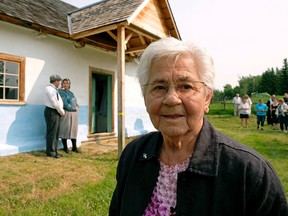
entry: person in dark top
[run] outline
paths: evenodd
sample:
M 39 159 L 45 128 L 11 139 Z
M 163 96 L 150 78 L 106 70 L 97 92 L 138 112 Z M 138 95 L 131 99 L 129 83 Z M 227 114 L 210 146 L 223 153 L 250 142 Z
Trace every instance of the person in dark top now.
M 207 120 L 203 115 L 209 111 L 209 105 L 213 94 L 214 76 L 213 62 L 207 51 L 197 44 L 180 41 L 171 37 L 167 37 L 151 43 L 141 56 L 137 72 L 144 99 L 146 109 L 154 126 L 158 130 L 137 138 L 126 146 L 120 158 L 116 176 L 117 182 L 110 205 L 109 216 L 143 216 L 160 215 L 233 216 L 269 216 L 287 216 L 288 210 L 285 194 L 278 176 L 272 166 L 257 152 L 217 131 Z
M 270 105 L 271 115 L 273 126 L 273 130 L 278 130 L 278 124 L 279 122 L 277 114 L 278 102 L 277 98 L 276 98 L 272 101 L 274 102 Z
M 62 87 L 63 88 L 59 89 L 59 94 L 60 94 L 64 104 L 64 109 L 66 113 L 66 115 L 60 119 L 59 133 L 59 137 L 61 138 L 64 150 L 66 153 L 70 153 L 70 152 L 67 145 L 67 139 L 70 139 L 72 143 L 72 151 L 78 153 L 79 153 L 77 146 L 78 123 L 78 111 L 79 107 L 77 101 L 77 100 L 74 94 L 70 89 L 71 83 L 70 79 L 67 78 L 62 80 Z
M 271 103 L 272 105 L 273 101 L 276 97 L 274 94 L 270 96 L 272 97 L 269 99 L 268 100 L 266 104 L 268 108 L 266 115 L 267 117 L 267 124 L 269 125 L 273 125 L 273 123 L 271 113 L 272 115 L 271 111 L 270 107 L 271 109 Z

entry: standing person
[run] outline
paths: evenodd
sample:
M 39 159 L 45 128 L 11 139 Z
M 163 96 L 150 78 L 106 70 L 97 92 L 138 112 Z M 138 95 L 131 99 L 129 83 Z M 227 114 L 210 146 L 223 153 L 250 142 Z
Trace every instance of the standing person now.
M 46 152 L 47 156 L 57 158 L 64 156 L 58 153 L 58 138 L 60 117 L 65 116 L 65 112 L 63 108 L 63 102 L 57 90 L 60 84 L 61 78 L 60 76 L 55 74 L 50 76 L 50 85 L 47 86 L 45 90 L 44 99 L 45 106 L 44 114 L 46 125 Z
M 248 101 L 248 97 L 249 98 L 246 94 L 246 96 L 244 96 L 240 104 L 238 109 L 239 109 L 240 118 L 241 126 L 242 129 L 243 125 L 243 121 L 245 121 L 245 127 L 248 128 L 249 118 L 251 111 L 250 105 Z
M 255 109 L 256 109 L 257 123 L 257 129 L 259 129 L 260 124 L 261 126 L 261 130 L 263 130 L 266 114 L 268 110 L 268 108 L 266 104 L 263 104 L 263 100 L 261 99 L 260 99 L 258 104 L 256 104 Z
M 278 103 L 277 99 L 275 98 L 273 101 L 273 102 L 270 107 L 271 112 L 271 116 L 273 125 L 273 130 L 278 130 L 278 124 L 279 122 L 277 114 L 277 109 L 279 104 Z
M 283 98 L 284 102 L 288 105 L 288 93 L 284 93 L 284 97 Z
M 273 124 L 272 119 L 271 112 L 270 108 L 272 103 L 273 103 L 273 101 L 276 97 L 274 94 L 270 96 L 272 97 L 270 98 L 269 98 L 266 104 L 268 108 L 267 113 L 267 123 L 268 125 L 272 125 Z
M 280 98 L 278 101 L 279 105 L 278 105 L 277 109 L 276 113 L 277 112 L 280 125 L 280 128 L 282 132 L 287 133 L 288 125 L 288 106 L 284 101 L 284 99 Z
M 251 111 L 253 103 L 250 97 L 246 94 L 244 97 L 247 98 L 247 103 L 249 104 L 250 108 L 249 113 L 249 117 L 251 115 Z
M 66 115 L 60 119 L 59 136 L 62 140 L 63 148 L 66 153 L 70 152 L 67 145 L 67 139 L 71 139 L 72 145 L 72 151 L 78 153 L 77 145 L 78 123 L 78 111 L 79 107 L 77 103 L 77 100 L 73 93 L 73 92 L 70 91 L 71 83 L 70 79 L 67 78 L 62 80 L 62 89 L 59 90 L 59 94 L 60 94 L 63 100 L 64 104 L 64 110 L 66 111 Z
M 241 102 L 241 99 L 238 93 L 237 93 L 233 99 L 234 112 L 234 116 L 238 116 L 239 114 L 239 109 L 238 108 Z
M 137 72 L 144 99 L 146 109 L 154 126 L 158 131 L 147 134 L 134 140 L 126 146 L 119 160 L 116 177 L 117 183 L 110 205 L 109 216 L 172 215 L 207 215 L 211 216 L 224 215 L 242 216 L 247 215 L 270 215 L 287 216 L 288 210 L 285 194 L 278 176 L 270 164 L 257 152 L 217 131 L 203 115 L 209 111 L 210 101 L 213 95 L 214 77 L 213 60 L 203 48 L 195 44 L 180 41 L 174 38 L 163 38 L 158 41 L 151 43 L 141 56 Z

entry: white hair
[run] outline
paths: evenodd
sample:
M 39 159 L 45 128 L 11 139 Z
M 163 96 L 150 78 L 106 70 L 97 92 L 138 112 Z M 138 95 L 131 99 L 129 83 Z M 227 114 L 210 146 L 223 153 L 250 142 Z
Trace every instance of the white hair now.
M 176 39 L 172 37 L 167 37 L 159 40 L 150 44 L 143 53 L 140 57 L 139 65 L 137 70 L 137 74 L 143 96 L 145 93 L 145 87 L 144 85 L 148 83 L 150 74 L 150 68 L 154 60 L 156 60 L 162 57 L 167 57 L 173 59 L 175 63 L 179 57 L 185 54 L 189 54 L 194 61 L 196 65 L 197 71 L 201 81 L 203 81 L 208 88 L 206 92 L 208 92 L 208 89 L 213 90 L 214 86 L 214 79 L 215 75 L 214 71 L 213 60 L 209 53 L 203 47 L 198 44 L 194 43 L 181 41 Z

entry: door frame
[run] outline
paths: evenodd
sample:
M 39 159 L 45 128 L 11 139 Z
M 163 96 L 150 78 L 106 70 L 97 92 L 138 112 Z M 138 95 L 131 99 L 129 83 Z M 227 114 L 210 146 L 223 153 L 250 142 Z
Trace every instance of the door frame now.
M 115 72 L 99 68 L 91 67 L 89 67 L 89 118 L 88 133 L 88 137 L 100 135 L 98 134 L 113 134 L 115 133 L 114 118 L 114 99 L 115 91 L 114 93 L 115 79 Z M 103 133 L 91 133 L 92 119 L 92 95 L 93 97 L 92 90 L 92 78 L 93 74 L 109 75 L 112 76 L 111 82 L 111 101 L 112 108 L 111 106 L 111 132 Z

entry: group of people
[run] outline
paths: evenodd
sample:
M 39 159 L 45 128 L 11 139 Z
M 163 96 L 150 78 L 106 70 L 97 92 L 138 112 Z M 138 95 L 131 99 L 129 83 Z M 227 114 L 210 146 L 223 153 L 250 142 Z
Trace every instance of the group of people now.
M 67 78 L 62 80 L 59 75 L 55 74 L 50 76 L 50 84 L 46 87 L 45 91 L 44 98 L 45 107 L 44 114 L 46 125 L 46 153 L 48 157 L 58 158 L 64 156 L 58 152 L 58 141 L 60 137 L 63 145 L 63 149 L 66 153 L 70 153 L 67 143 L 67 139 L 71 139 L 72 145 L 72 151 L 78 153 L 77 143 L 78 123 L 78 110 L 79 108 L 76 97 L 74 95 L 70 90 L 71 85 L 71 81 Z M 60 86 L 60 81 L 61 83 L 61 89 Z
M 266 103 L 268 107 L 267 118 L 267 124 L 273 126 L 273 130 L 278 130 L 280 124 L 280 130 L 286 133 L 287 133 L 288 129 L 288 93 L 285 93 L 283 98 L 277 99 L 275 95 L 272 95 L 270 99 Z
M 139 82 L 144 99 L 144 103 L 152 123 L 157 130 L 135 139 L 125 147 L 119 160 L 116 177 L 117 182 L 109 208 L 109 216 L 129 216 L 142 215 L 146 216 L 199 215 L 214 216 L 218 215 L 249 216 L 263 215 L 270 216 L 288 216 L 288 207 L 284 191 L 276 171 L 266 159 L 254 150 L 232 139 L 215 129 L 206 118 L 204 114 L 209 112 L 209 106 L 213 94 L 214 74 L 213 60 L 205 49 L 195 43 L 183 42 L 171 37 L 167 37 L 151 43 L 141 56 L 137 71 Z
M 262 99 L 259 99 L 259 102 L 255 105 L 255 109 L 257 118 L 257 129 L 263 130 L 265 121 L 267 115 L 267 123 L 272 125 L 274 130 L 278 130 L 278 124 L 280 124 L 280 128 L 283 132 L 287 133 L 288 127 L 288 93 L 284 93 L 284 98 L 277 99 L 273 94 L 266 104 L 264 104 Z M 251 113 L 252 102 L 248 95 L 246 95 L 241 98 L 238 93 L 237 93 L 233 99 L 234 111 L 234 116 L 240 116 L 241 128 L 243 127 L 243 122 L 245 122 L 246 129 L 248 126 L 248 121 L 250 117 Z

